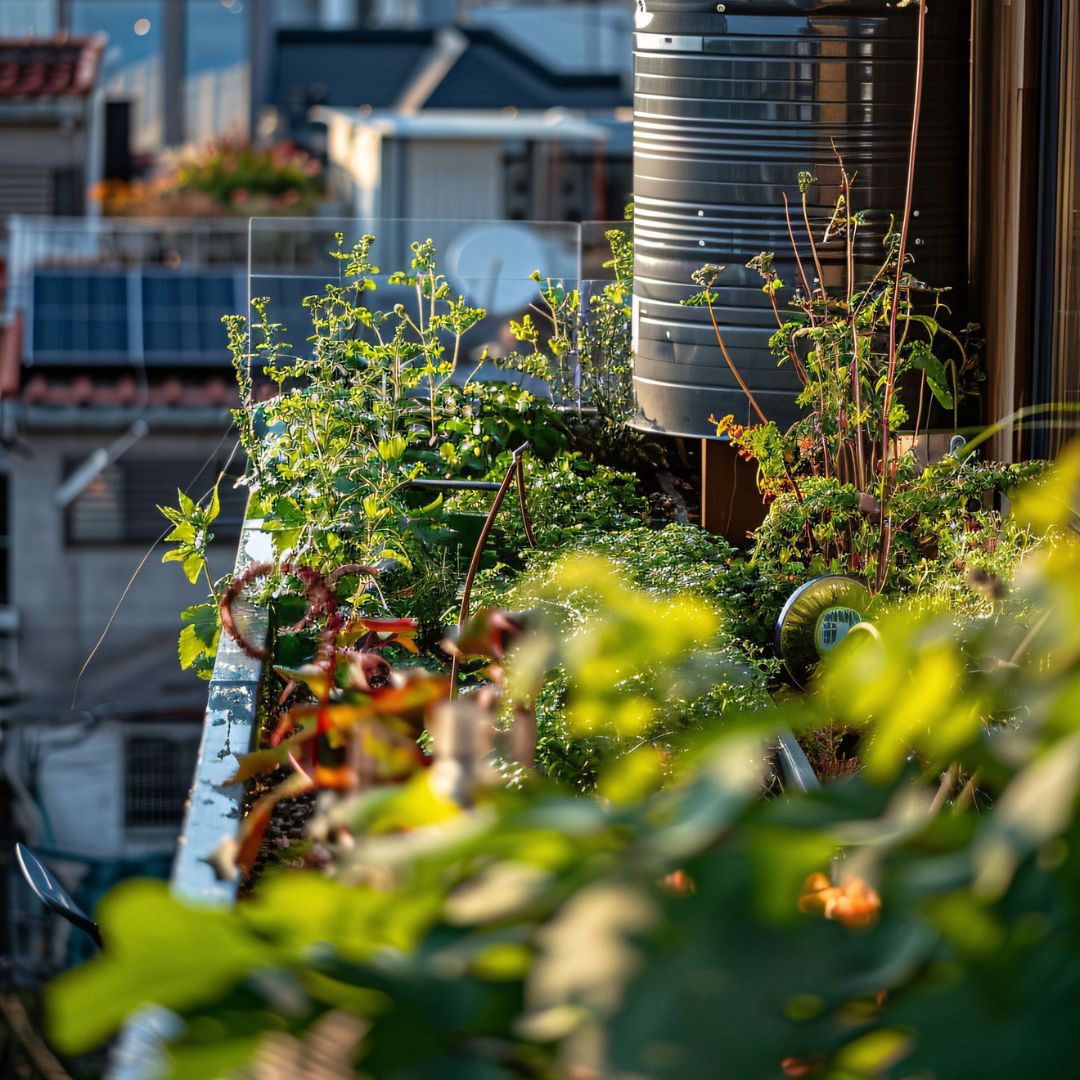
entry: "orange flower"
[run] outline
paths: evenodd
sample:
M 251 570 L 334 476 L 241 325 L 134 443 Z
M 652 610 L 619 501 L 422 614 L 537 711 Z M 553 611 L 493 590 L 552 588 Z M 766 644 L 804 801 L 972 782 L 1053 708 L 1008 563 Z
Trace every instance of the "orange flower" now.
M 785 1077 L 792 1077 L 801 1078 L 821 1075 L 824 1071 L 824 1063 L 817 1060 L 793 1057 L 788 1057 L 781 1062 L 781 1069 Z
M 837 921 L 849 928 L 862 928 L 872 926 L 878 919 L 881 903 L 878 893 L 859 877 L 852 878 L 843 885 L 835 887 L 823 873 L 814 873 L 805 881 L 798 908 L 804 913 L 821 915 L 828 919 Z
M 681 896 L 688 896 L 696 894 L 696 884 L 693 878 L 681 869 L 668 874 L 661 882 L 662 889 L 672 895 Z

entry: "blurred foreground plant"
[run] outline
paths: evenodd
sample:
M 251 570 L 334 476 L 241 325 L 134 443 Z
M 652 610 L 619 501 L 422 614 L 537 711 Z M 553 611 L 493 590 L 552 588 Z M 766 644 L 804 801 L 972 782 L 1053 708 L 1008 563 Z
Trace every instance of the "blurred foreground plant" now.
M 815 693 L 736 717 L 671 760 L 647 746 L 611 765 L 600 778 L 601 800 L 568 797 L 533 778 L 513 792 L 474 782 L 440 792 L 432 771 L 420 773 L 404 787 L 372 788 L 323 808 L 313 839 L 330 854 L 329 875 L 295 873 L 265 884 L 235 911 L 190 911 L 147 882 L 118 889 L 99 912 L 109 950 L 53 985 L 49 1001 L 59 1045 L 76 1053 L 103 1040 L 136 1007 L 153 1001 L 181 1014 L 185 1029 L 169 1047 L 174 1076 L 196 1078 L 319 1059 L 337 1075 L 470 1077 L 680 1077 L 815 1075 L 847 1080 L 925 1075 L 1003 1078 L 1072 1074 L 1074 1001 L 1080 989 L 1080 720 L 1080 541 L 1072 534 L 1030 558 L 991 618 L 963 618 L 931 606 L 897 611 L 835 653 Z M 588 725 L 623 713 L 599 703 L 629 675 L 635 648 L 660 648 L 672 674 L 689 666 L 708 628 L 699 614 L 660 613 L 630 594 L 611 597 L 593 638 L 559 638 L 511 619 L 512 633 L 488 615 L 457 646 L 489 657 L 490 676 L 505 686 L 532 686 L 559 649 L 582 686 L 578 717 Z M 803 729 L 838 719 L 863 732 L 865 771 L 809 795 L 762 799 L 763 743 L 779 723 Z M 1017 513 L 1038 530 L 1069 523 L 1080 494 L 1080 450 L 1074 450 L 1051 483 L 1017 498 Z M 469 732 L 498 719 L 481 695 L 461 702 L 453 738 L 434 732 L 435 752 L 479 765 Z M 567 568 L 566 589 L 608 589 L 594 564 Z

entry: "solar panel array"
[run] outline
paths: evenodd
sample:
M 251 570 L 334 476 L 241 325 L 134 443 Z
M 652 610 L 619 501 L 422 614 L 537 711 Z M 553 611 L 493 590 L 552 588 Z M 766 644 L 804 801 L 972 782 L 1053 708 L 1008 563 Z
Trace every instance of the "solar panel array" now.
M 162 268 L 143 268 L 126 271 L 67 267 L 36 269 L 33 274 L 25 360 L 33 364 L 76 365 L 91 361 L 107 364 L 143 364 L 150 366 L 208 366 L 228 362 L 221 316 L 245 311 L 247 302 L 244 273 L 230 270 L 183 272 Z

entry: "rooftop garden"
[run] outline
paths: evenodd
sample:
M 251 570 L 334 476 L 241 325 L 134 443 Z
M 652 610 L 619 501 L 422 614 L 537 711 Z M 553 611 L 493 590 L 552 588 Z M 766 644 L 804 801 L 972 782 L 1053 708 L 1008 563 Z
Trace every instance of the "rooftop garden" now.
M 837 159 L 839 199 L 827 221 L 789 211 L 797 280 L 782 282 L 775 252 L 751 261 L 775 310 L 774 354 L 798 374 L 802 417 L 787 430 L 772 423 L 744 384 L 756 424 L 715 417 L 716 432 L 755 465 L 767 516 L 741 544 L 663 516 L 679 500 L 652 498 L 659 448 L 630 431 L 632 241 L 613 231 L 610 285 L 589 297 L 537 272 L 537 304 L 509 326 L 518 347 L 498 360 L 472 350 L 470 333 L 486 314 L 452 290 L 429 240 L 387 282 L 411 299 L 382 306 L 371 236 L 337 244 L 338 280 L 304 302 L 311 329 L 301 344 L 264 300 L 225 327 L 243 402 L 234 419 L 248 458 L 249 524 L 268 539 L 270 558 L 240 561 L 233 576 L 213 581 L 206 564 L 220 493 L 167 508 L 172 560 L 206 596 L 183 612 L 180 664 L 209 679 L 227 646 L 262 664 L 256 744 L 226 755 L 244 810 L 207 856 L 220 878 L 242 883 L 234 907 L 188 907 L 158 883 L 126 883 L 99 910 L 104 952 L 51 986 L 49 1011 L 55 1043 L 74 1056 L 101 1046 L 149 1002 L 173 1012 L 166 1063 L 173 1077 L 282 1076 L 615 1078 L 1028 1076 L 1068 1074 L 1076 965 L 1080 750 L 1073 707 L 1080 689 L 1080 451 L 1050 463 L 999 464 L 984 457 L 985 432 L 929 462 L 915 451 L 927 425 L 951 427 L 979 389 L 977 328 L 951 326 L 946 291 L 921 281 L 908 250 L 910 201 L 886 236 L 879 267 L 857 273 L 858 182 Z M 714 312 L 718 266 L 702 267 L 687 302 Z M 834 247 L 849 271 L 837 287 L 813 266 Z M 741 385 L 739 362 L 714 319 L 718 350 Z M 276 395 L 256 402 L 255 379 L 271 379 Z M 244 605 L 267 612 L 266 628 L 239 613 Z M 783 755 L 810 766 L 795 783 Z M 818 178 L 798 177 L 804 199 Z
M 479 381 L 466 338 L 483 313 L 451 292 L 429 242 L 391 282 L 411 288 L 415 302 L 380 310 L 369 238 L 337 248 L 341 280 L 305 302 L 313 333 L 295 349 L 264 302 L 226 327 L 245 404 L 235 417 L 249 460 L 250 516 L 271 539 L 275 558 L 214 582 L 206 574 L 218 495 L 168 508 L 172 560 L 209 596 L 184 612 L 180 663 L 208 676 L 223 632 L 266 663 L 258 746 L 237 756 L 234 782 L 248 784 L 245 817 L 212 855 L 219 874 L 248 878 L 234 911 L 190 911 L 154 884 L 126 885 L 100 911 L 107 951 L 52 988 L 54 1034 L 66 1050 L 82 1053 L 109 1036 L 145 1000 L 178 1012 L 186 1025 L 168 1048 L 174 1076 L 217 1076 L 273 1058 L 302 1069 L 317 1055 L 363 1075 L 709 1076 L 716 1017 L 737 1032 L 723 1051 L 733 1076 L 901 1076 L 957 1060 L 951 1015 L 970 1018 L 964 1068 L 1002 1077 L 1052 1051 L 1072 980 L 1063 945 L 1074 919 L 1067 898 L 1077 780 L 1070 723 L 1077 542 L 1069 530 L 1080 460 L 1004 467 L 965 449 L 925 468 L 889 432 L 912 425 L 894 389 L 906 379 L 951 410 L 973 368 L 962 339 L 920 308 L 894 239 L 874 280 L 842 297 L 797 293 L 773 340 L 780 361 L 799 365 L 806 416 L 790 431 L 718 421 L 719 430 L 757 464 L 769 515 L 744 548 L 676 522 L 657 529 L 640 488 L 649 449 L 624 429 L 630 257 L 626 236 L 612 233 L 614 281 L 582 311 L 579 296 L 538 275 L 538 310 L 512 326 L 520 349 L 499 361 L 508 378 Z M 779 612 L 798 585 L 841 573 L 864 583 L 868 626 L 830 654 L 808 693 L 794 692 L 771 638 Z M 823 786 L 780 794 L 768 747 L 781 729 L 795 730 Z M 270 611 L 267 640 L 248 640 L 232 613 L 242 596 Z M 555 407 L 575 351 L 590 411 Z M 271 401 L 253 401 L 253 367 L 278 384 Z M 756 260 L 768 291 L 779 289 L 770 256 Z M 523 388 L 514 371 L 554 389 L 553 399 Z M 708 266 L 692 303 L 710 304 Z M 860 379 L 847 379 L 855 341 Z

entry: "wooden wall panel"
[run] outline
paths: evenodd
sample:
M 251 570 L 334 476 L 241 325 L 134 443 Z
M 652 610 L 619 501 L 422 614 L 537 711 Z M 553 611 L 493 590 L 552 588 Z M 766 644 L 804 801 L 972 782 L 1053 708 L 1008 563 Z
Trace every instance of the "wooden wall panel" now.
M 1057 147 L 1057 201 L 1055 221 L 1057 244 L 1054 261 L 1053 327 L 1051 341 L 1052 378 L 1050 388 L 1052 401 L 1080 407 L 1080 69 L 1080 0 L 1064 0 L 1062 7 L 1060 70 L 1061 74 L 1058 108 L 1060 122 Z M 1069 438 L 1074 438 L 1080 425 L 1076 416 L 1067 416 L 1051 428 L 1048 450 L 1055 455 Z
M 991 422 L 1004 418 L 1025 404 L 1030 356 L 1033 273 L 1033 229 L 1038 138 L 1039 0 L 975 0 L 974 35 L 972 190 L 972 280 L 986 340 L 987 383 L 984 420 Z M 994 454 L 1009 461 L 1018 455 L 1020 433 L 1013 424 L 995 440 Z

